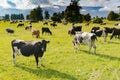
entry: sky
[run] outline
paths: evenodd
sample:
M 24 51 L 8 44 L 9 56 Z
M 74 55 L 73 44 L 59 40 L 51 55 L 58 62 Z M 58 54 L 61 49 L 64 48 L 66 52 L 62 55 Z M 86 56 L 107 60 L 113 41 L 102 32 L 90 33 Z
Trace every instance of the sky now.
M 11 8 L 12 9 L 19 9 L 21 10 L 32 9 L 38 6 L 39 5 L 42 7 L 50 7 L 59 8 L 59 6 L 65 6 L 69 5 L 69 4 L 71 0 L 0 0 L 0 11 L 2 11 L 2 10 Z M 94 6 L 92 7 L 97 6 L 101 6 L 103 7 L 98 10 L 100 11 L 116 11 L 114 12 L 118 11 L 117 5 L 118 6 L 120 6 L 120 0 L 80 0 L 79 3 L 79 5 L 84 6 Z

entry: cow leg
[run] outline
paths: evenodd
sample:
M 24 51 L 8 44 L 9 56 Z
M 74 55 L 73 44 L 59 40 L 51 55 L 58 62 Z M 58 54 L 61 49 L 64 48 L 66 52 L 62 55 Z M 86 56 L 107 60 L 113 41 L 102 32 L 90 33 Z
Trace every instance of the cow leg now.
M 40 57 L 40 62 L 42 67 L 46 67 L 42 64 L 42 57 Z
M 17 54 L 13 53 L 13 60 L 15 66 L 16 64 L 16 55 Z
M 38 69 L 38 57 L 35 57 L 36 61 L 36 65 Z
M 97 45 L 93 44 L 94 52 L 96 55 L 96 46 Z
M 90 44 L 88 51 L 88 53 L 90 53 L 92 46 Z
M 78 45 L 77 42 L 73 41 L 74 46 L 75 50 L 76 53 L 78 49 L 78 47 L 79 43 Z

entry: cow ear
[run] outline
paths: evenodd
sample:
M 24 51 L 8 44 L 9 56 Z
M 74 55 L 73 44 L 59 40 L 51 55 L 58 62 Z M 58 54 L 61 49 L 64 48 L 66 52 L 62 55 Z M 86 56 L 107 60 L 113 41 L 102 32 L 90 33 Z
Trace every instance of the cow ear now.
M 38 42 L 38 44 L 41 44 L 41 42 Z
M 51 41 L 46 41 L 48 43 Z

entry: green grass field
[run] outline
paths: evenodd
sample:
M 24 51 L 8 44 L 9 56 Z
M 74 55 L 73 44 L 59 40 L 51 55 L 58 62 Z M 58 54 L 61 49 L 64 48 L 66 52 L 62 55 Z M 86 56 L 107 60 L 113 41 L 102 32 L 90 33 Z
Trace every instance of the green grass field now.
M 40 33 L 40 38 L 36 39 L 35 37 L 32 37 L 31 33 L 28 29 L 27 31 L 22 27 L 16 28 L 16 24 L 9 24 L 9 22 L 5 22 L 5 23 L 1 21 L 0 24 L 0 80 L 120 80 L 120 39 L 115 39 L 114 37 L 111 41 L 110 38 L 110 34 L 107 38 L 107 42 L 103 42 L 103 37 L 98 37 L 98 41 L 96 41 L 97 50 L 96 51 L 97 54 L 94 54 L 92 49 L 90 54 L 86 52 L 88 51 L 88 47 L 85 45 L 80 46 L 80 50 L 76 54 L 74 51 L 74 47 L 72 42 L 73 38 L 74 37 L 67 34 L 67 32 L 71 26 L 70 22 L 67 26 L 59 23 L 57 27 L 52 29 L 49 25 L 45 27 L 49 27 L 53 34 L 52 36 L 46 35 L 41 35 Z M 36 64 L 34 56 L 29 57 L 25 57 L 21 55 L 17 57 L 17 66 L 14 66 L 13 61 L 12 55 L 11 40 L 13 40 L 14 39 L 33 40 L 41 41 L 43 39 L 49 40 L 50 42 L 47 47 L 47 51 L 44 54 L 43 59 L 43 63 L 46 67 L 42 67 L 39 61 L 39 67 L 41 68 L 36 68 Z M 88 26 L 84 26 L 85 23 L 77 24 L 75 25 L 82 25 L 83 27 L 82 31 L 87 31 L 89 32 L 92 27 L 95 26 L 100 26 L 102 30 L 104 26 L 113 27 L 115 22 L 106 21 L 107 25 L 92 24 L 92 23 Z M 41 27 L 43 26 L 43 22 L 38 22 L 40 23 L 35 23 L 33 24 L 33 28 L 39 29 L 41 32 Z M 9 27 L 15 30 L 15 34 L 11 35 L 10 35 L 4 30 Z M 25 23 L 26 26 L 29 23 Z

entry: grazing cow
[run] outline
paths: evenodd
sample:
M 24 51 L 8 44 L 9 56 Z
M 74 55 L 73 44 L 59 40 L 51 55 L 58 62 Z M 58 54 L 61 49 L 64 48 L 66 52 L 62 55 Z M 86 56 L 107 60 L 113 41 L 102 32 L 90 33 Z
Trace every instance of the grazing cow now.
M 100 29 L 100 27 L 92 27 L 91 32 L 95 32 L 95 31 Z
M 25 27 L 25 30 L 31 29 L 30 30 L 32 29 L 32 25 L 29 25 Z
M 120 29 L 115 28 L 112 33 L 112 34 L 110 38 L 111 39 L 115 36 L 116 37 L 117 35 L 119 39 L 120 37 Z
M 73 26 L 72 27 L 68 32 L 68 34 L 73 35 L 75 35 L 75 32 L 80 31 L 81 31 L 82 27 L 83 26 L 75 26 L 77 27 Z
M 13 52 L 13 55 L 14 65 L 16 65 L 16 55 L 18 54 L 22 54 L 24 56 L 28 57 L 32 55 L 34 55 L 36 60 L 36 64 L 38 68 L 38 59 L 40 56 L 41 66 L 42 64 L 42 57 L 45 51 L 46 51 L 47 43 L 49 43 L 49 41 L 43 40 L 41 42 L 39 41 L 31 41 L 17 40 L 15 39 L 11 41 L 12 48 Z
M 94 53 L 96 53 L 96 48 L 95 41 L 97 38 L 95 34 L 94 33 L 82 32 L 76 32 L 73 43 L 75 48 L 76 49 L 77 49 L 77 45 L 79 45 L 83 43 L 84 44 L 88 45 L 89 49 L 88 52 L 90 52 L 90 51 L 93 46 L 94 50 Z
M 50 24 L 52 27 L 56 27 L 58 25 L 56 23 L 52 23 Z
M 106 42 L 107 34 L 105 31 L 106 30 L 94 30 L 96 31 L 92 30 L 91 33 L 95 33 L 96 35 L 96 36 L 100 37 L 103 36 L 104 40 L 104 42 Z
M 108 33 L 112 33 L 115 28 L 113 27 L 114 28 L 105 27 L 104 28 L 107 34 Z
M 19 23 L 17 26 L 17 28 L 21 26 L 24 26 L 24 23 Z
M 49 33 L 51 36 L 52 34 L 52 33 L 49 28 L 45 27 L 42 27 L 42 34 L 43 36 L 44 32 Z
M 14 34 L 14 30 L 10 28 L 6 28 L 6 32 L 12 34 Z
M 48 22 L 44 22 L 43 25 L 48 25 Z
M 40 31 L 36 29 L 32 29 L 31 32 L 32 32 L 32 36 L 35 35 L 37 39 L 38 38 L 40 37 Z

